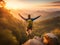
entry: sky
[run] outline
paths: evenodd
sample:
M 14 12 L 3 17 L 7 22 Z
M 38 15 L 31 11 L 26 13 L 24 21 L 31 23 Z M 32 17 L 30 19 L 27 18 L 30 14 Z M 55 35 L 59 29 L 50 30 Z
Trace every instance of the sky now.
M 59 10 L 60 10 L 60 0 L 5 0 L 6 4 L 6 8 L 11 9 L 11 8 L 16 9 L 20 9 L 19 11 L 13 11 L 15 10 L 11 11 L 15 13 L 12 13 L 15 17 L 20 18 L 19 16 L 17 17 L 18 14 L 16 13 L 21 12 L 23 16 L 24 15 L 28 15 L 25 13 L 31 14 L 32 13 L 35 12 L 36 9 L 40 10 L 38 9 L 43 10 L 47 10 L 45 9 L 49 10 L 48 9 L 52 11 L 53 10 L 55 10 L 54 8 L 56 8 L 56 10 Z M 25 9 L 28 9 L 28 11 L 26 10 L 24 12 L 24 8 Z M 21 10 L 22 8 L 23 10 L 22 12 Z M 52 8 L 54 9 L 50 9 L 51 8 Z M 36 16 L 35 14 L 34 16 Z M 31 12 L 31 13 L 30 13 L 30 12 Z
M 49 2 L 60 1 L 60 0 L 6 0 L 9 1 L 13 1 L 24 2 L 28 2 L 32 3 L 31 2 L 39 3 L 43 2 L 41 3 L 45 2 Z
M 23 8 L 28 9 L 37 8 L 41 8 L 42 6 L 42 9 L 44 5 L 51 5 L 47 3 L 59 1 L 60 0 L 5 0 L 6 2 L 6 7 L 10 8 L 14 8 L 25 9 Z

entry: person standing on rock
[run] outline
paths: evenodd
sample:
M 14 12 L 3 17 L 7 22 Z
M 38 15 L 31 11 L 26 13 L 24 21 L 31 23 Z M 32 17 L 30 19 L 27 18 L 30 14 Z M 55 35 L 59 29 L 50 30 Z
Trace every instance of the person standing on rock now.
M 31 15 L 29 13 L 28 18 L 24 18 L 23 15 L 22 17 L 20 13 L 19 15 L 20 17 L 26 21 L 27 21 L 28 25 L 27 26 L 27 30 L 26 31 L 27 35 L 31 34 L 33 25 L 33 21 L 39 18 L 41 16 L 34 17 L 36 18 L 31 18 Z

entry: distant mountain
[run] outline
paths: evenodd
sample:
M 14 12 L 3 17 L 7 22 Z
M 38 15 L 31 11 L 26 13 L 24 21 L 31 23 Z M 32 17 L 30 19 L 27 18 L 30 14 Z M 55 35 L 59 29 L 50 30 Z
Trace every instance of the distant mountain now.
M 45 20 L 51 18 L 60 16 L 60 11 L 59 10 L 55 11 L 57 10 L 54 11 L 46 9 L 48 10 L 44 11 L 39 11 L 41 10 L 37 11 L 36 11 L 33 13 L 35 16 L 40 15 L 42 16 L 38 19 L 41 20 Z
M 37 33 L 38 31 L 38 34 L 42 34 L 46 32 L 50 32 L 56 29 L 59 29 L 60 31 L 60 16 L 56 17 L 54 17 L 43 21 L 37 22 L 35 23 L 34 28 L 35 32 Z
M 25 32 L 25 28 L 23 22 L 19 20 L 14 17 L 13 16 L 10 12 L 10 11 L 4 8 L 0 8 L 0 45 L 19 45 L 20 42 L 20 44 L 23 43 L 25 40 L 25 36 L 26 38 Z M 22 40 L 23 40 L 23 41 L 22 42 Z
M 40 21 L 44 20 L 54 17 L 60 16 L 60 10 L 58 9 L 47 9 L 45 10 L 37 10 L 27 11 L 23 10 L 21 11 L 23 12 L 19 11 L 23 17 L 27 18 L 27 15 L 30 14 L 31 14 L 31 17 L 34 18 L 37 16 L 41 15 L 41 17 L 37 20 L 42 20 Z
M 46 16 L 49 18 L 56 17 L 60 16 L 60 11 L 53 11 L 55 12 L 51 12 Z

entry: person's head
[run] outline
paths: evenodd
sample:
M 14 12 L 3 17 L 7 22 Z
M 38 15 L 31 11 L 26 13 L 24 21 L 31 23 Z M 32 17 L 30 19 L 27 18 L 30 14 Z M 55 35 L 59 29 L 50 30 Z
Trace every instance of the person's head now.
M 31 17 L 30 13 L 28 16 L 28 19 L 32 18 Z

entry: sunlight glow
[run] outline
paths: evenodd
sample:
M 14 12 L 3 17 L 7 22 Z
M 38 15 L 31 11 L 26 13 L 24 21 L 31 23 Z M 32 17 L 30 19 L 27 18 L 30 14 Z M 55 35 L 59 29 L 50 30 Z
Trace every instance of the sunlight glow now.
M 25 2 L 21 2 L 14 0 L 16 1 L 6 1 L 6 6 L 4 6 L 8 9 L 40 9 L 53 8 L 60 8 L 60 6 L 54 6 L 54 5 L 50 3 L 51 4 L 47 3 L 31 3 Z
M 26 5 L 24 3 L 12 2 L 6 2 L 6 6 L 5 7 L 9 9 L 21 9 L 26 8 Z

